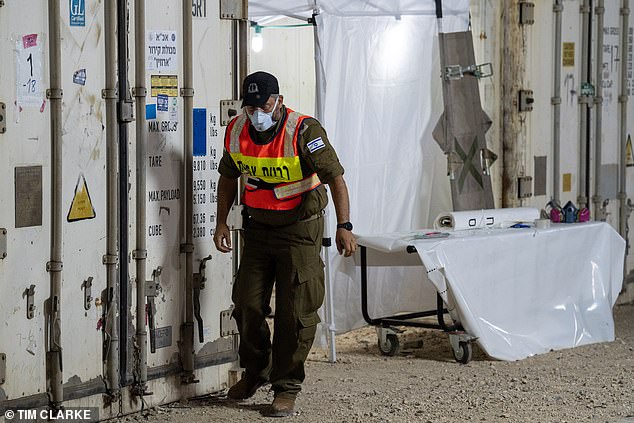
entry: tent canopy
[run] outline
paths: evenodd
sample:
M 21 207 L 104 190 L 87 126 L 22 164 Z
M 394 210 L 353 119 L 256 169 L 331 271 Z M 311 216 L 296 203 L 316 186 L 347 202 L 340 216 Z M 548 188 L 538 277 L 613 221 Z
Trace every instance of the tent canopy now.
M 324 12 L 334 16 L 394 16 L 398 17 L 402 15 L 435 15 L 435 0 L 249 0 L 249 17 L 254 19 L 271 16 L 286 16 L 301 19 L 307 19 L 315 13 L 320 13 Z M 469 0 L 445 0 L 442 4 L 443 16 L 453 16 L 462 14 L 469 9 Z

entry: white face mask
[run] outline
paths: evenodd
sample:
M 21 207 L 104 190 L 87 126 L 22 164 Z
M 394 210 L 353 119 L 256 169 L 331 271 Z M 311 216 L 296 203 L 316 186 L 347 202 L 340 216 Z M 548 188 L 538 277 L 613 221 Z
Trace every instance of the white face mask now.
M 260 109 L 256 109 L 253 114 L 247 114 L 250 120 L 256 131 L 261 132 L 265 131 L 271 128 L 275 123 L 272 117 L 278 102 L 279 97 L 277 97 L 274 106 L 271 112 L 266 113 Z

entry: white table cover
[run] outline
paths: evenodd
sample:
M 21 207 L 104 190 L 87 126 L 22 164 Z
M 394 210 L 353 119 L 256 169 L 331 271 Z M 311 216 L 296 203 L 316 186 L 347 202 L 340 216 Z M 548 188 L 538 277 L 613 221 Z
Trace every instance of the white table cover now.
M 622 287 L 625 242 L 611 226 L 601 221 L 576 224 L 555 224 L 546 229 L 527 228 L 483 229 L 453 232 L 446 238 L 420 239 L 421 235 L 431 230 L 358 237 L 358 244 L 386 253 L 396 253 L 401 256 L 408 245 L 415 246 L 429 278 L 450 308 L 454 309 L 466 331 L 478 338 L 477 342 L 489 356 L 503 360 L 517 360 L 536 354 L 593 343 L 615 340 L 612 308 Z

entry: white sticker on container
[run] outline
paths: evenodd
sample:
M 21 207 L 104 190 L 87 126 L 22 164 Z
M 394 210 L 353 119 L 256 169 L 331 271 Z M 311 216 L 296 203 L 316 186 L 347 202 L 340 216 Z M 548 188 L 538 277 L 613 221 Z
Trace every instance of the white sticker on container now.
M 43 72 L 42 68 L 43 60 L 43 52 L 41 44 L 38 39 L 38 34 L 29 34 L 17 38 L 15 45 L 16 75 L 16 102 L 18 107 L 35 107 L 42 108 L 44 101 Z
M 172 97 L 171 99 L 170 97 L 169 114 L 169 119 L 173 121 L 177 121 L 178 119 L 178 101 L 176 97 Z
M 147 31 L 147 49 L 146 54 L 147 70 L 154 71 L 175 71 L 178 69 L 177 44 L 177 38 L 176 31 Z

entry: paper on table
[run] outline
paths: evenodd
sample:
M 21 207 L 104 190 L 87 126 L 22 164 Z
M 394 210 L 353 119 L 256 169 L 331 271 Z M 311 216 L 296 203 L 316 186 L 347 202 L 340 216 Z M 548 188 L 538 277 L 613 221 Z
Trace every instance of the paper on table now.
M 538 209 L 534 208 L 503 208 L 501 209 L 492 209 L 465 211 L 461 211 L 441 213 L 435 220 L 434 225 L 436 229 L 445 229 L 462 230 L 489 227 L 507 227 L 520 222 L 533 222 L 541 217 Z

